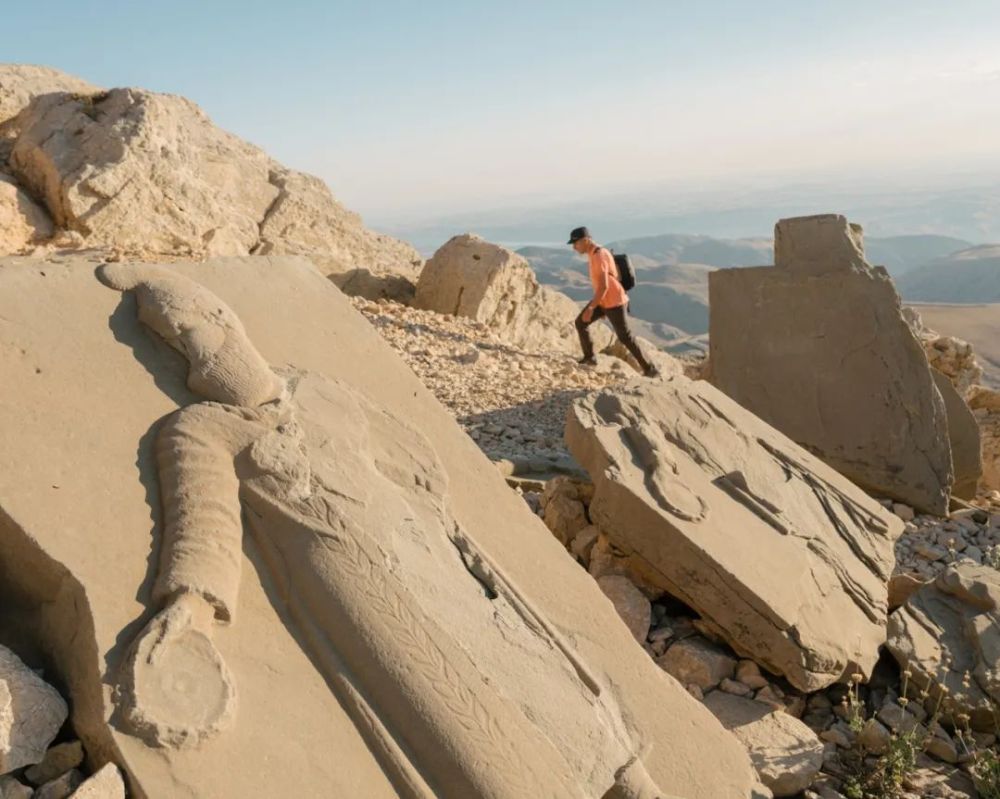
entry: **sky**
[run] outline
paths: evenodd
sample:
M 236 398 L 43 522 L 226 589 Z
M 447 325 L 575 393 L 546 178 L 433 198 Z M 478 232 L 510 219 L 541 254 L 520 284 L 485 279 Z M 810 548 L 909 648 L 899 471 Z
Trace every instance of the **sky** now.
M 929 177 L 1000 169 L 1000 3 L 995 0 L 841 0 L 835 3 L 804 0 L 606 2 L 539 0 L 493 2 L 278 0 L 47 0 L 46 4 L 18 3 L 5 7 L 3 61 L 47 64 L 107 87 L 131 85 L 185 95 L 199 104 L 216 123 L 264 148 L 281 163 L 324 177 L 339 199 L 374 223 L 389 226 L 471 210 L 597 196 L 668 183 L 679 186 L 856 175 L 875 170 Z

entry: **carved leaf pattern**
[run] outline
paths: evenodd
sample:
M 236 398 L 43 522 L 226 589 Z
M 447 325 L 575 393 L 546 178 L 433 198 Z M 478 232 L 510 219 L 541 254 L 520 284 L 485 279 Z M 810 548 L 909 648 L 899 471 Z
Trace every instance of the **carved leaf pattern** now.
M 513 737 L 478 698 L 474 691 L 427 631 L 434 624 L 406 601 L 404 592 L 392 585 L 392 579 L 358 540 L 367 534 L 356 529 L 348 531 L 342 515 L 328 498 L 318 492 L 299 505 L 307 514 L 324 522 L 328 530 L 343 530 L 343 535 L 327 535 L 328 545 L 340 558 L 340 566 L 352 580 L 354 589 L 363 595 L 372 611 L 391 628 L 391 632 L 404 651 L 413 670 L 423 679 L 461 727 L 495 765 L 491 769 L 503 782 L 503 796 L 542 796 L 542 785 L 551 787 L 556 775 L 551 773 L 543 780 L 532 764 L 522 760 Z M 564 789 L 551 795 L 567 795 Z

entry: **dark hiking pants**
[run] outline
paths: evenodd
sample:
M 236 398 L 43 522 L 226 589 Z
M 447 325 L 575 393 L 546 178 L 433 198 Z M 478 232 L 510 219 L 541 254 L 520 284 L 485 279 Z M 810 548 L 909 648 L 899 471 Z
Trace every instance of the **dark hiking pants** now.
M 603 308 L 599 306 L 594 309 L 590 322 L 583 321 L 583 311 L 576 317 L 575 325 L 579 336 L 584 357 L 589 358 L 594 357 L 593 343 L 589 330 L 589 325 L 606 316 L 611 323 L 619 341 L 626 347 L 636 360 L 643 371 L 648 371 L 650 364 L 643 355 L 629 327 L 626 316 L 627 304 L 614 308 Z

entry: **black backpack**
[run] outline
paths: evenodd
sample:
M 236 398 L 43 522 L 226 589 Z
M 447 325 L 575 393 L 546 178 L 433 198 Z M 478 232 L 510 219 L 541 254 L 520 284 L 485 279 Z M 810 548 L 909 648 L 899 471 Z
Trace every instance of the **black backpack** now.
M 611 251 L 617 268 L 620 282 L 623 288 L 628 292 L 635 286 L 635 273 L 628 254 L 616 254 Z

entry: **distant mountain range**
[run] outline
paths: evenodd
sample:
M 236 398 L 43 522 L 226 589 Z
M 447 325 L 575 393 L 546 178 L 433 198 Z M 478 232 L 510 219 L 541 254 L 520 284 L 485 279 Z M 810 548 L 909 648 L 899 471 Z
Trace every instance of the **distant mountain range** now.
M 897 285 L 904 300 L 913 301 L 947 303 L 1000 303 L 1000 245 L 982 245 L 961 250 L 937 259 L 908 271 L 898 279 Z
M 607 242 L 609 249 L 629 254 L 636 271 L 637 285 L 631 294 L 632 310 L 644 334 L 668 349 L 703 348 L 708 328 L 708 275 L 713 269 L 771 264 L 773 260 L 772 240 L 761 238 L 726 239 L 682 234 L 666 234 Z M 896 281 L 904 300 L 931 302 L 1000 302 L 1000 245 L 973 246 L 969 241 L 949 236 L 907 235 L 865 238 L 866 257 L 871 264 L 884 265 Z M 525 246 L 516 251 L 530 262 L 542 283 L 556 288 L 580 302 L 592 296 L 584 260 L 566 247 Z

